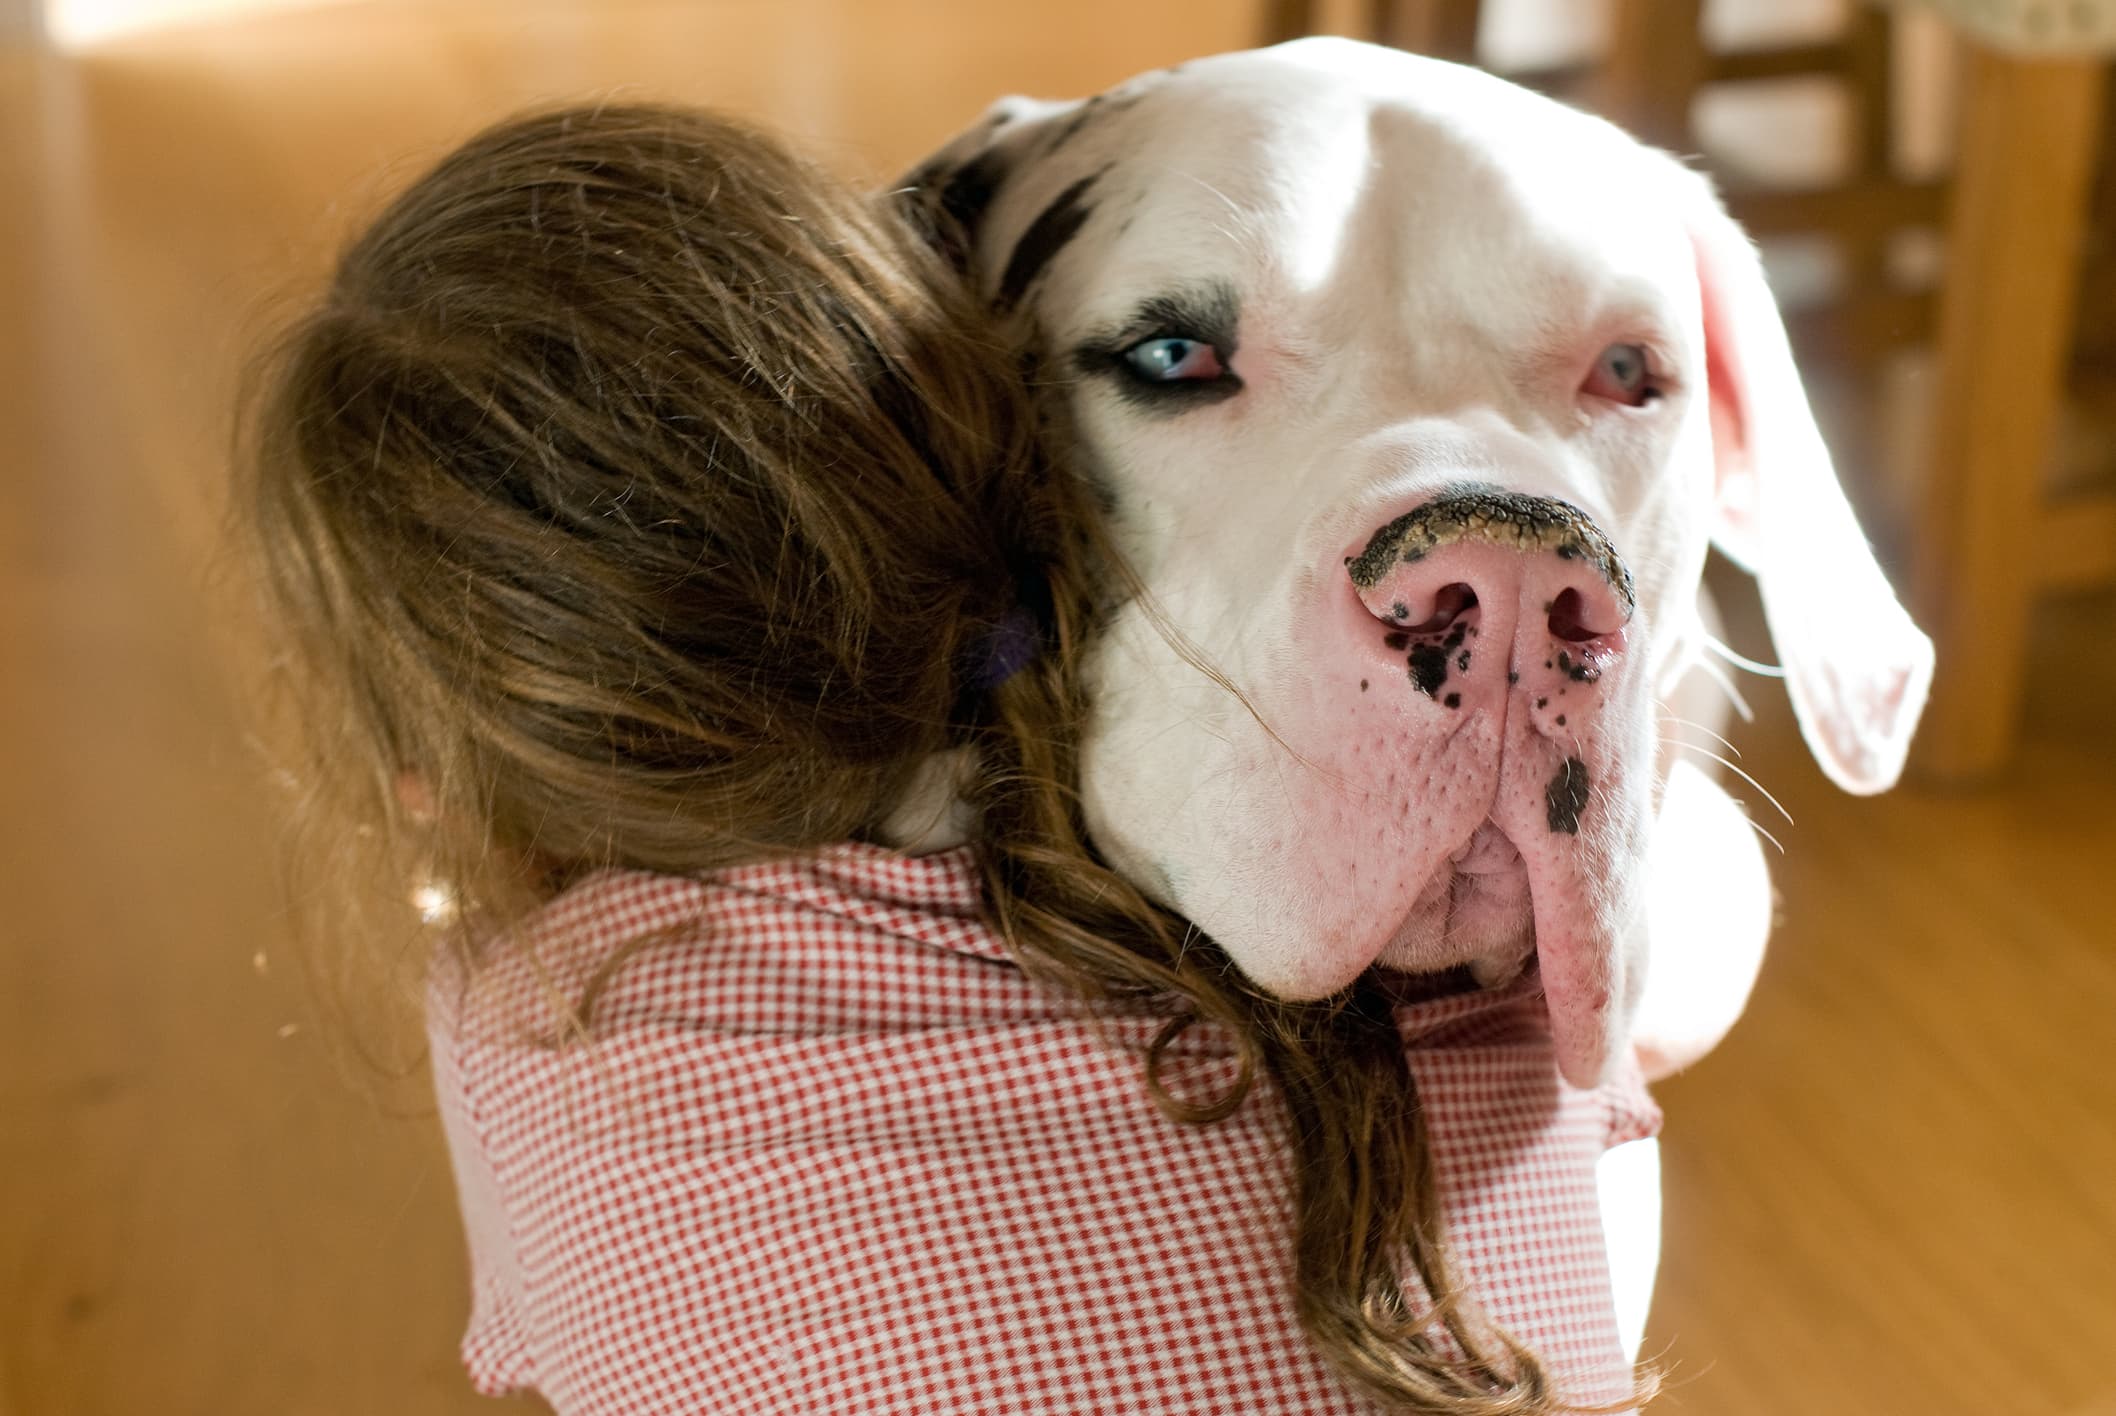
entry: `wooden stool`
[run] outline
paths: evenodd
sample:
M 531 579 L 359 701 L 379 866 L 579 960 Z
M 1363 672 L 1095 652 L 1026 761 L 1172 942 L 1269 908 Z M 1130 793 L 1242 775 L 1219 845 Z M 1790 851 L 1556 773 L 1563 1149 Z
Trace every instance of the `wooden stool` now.
M 1994 30 L 1985 8 L 1944 0 L 1924 0 L 1956 17 L 1972 32 L 1946 262 L 1930 472 L 1918 542 L 1917 600 L 1921 618 L 1938 645 L 1938 669 L 1915 760 L 1930 776 L 1962 782 L 1988 777 L 2003 766 L 2019 731 L 2028 620 L 2038 595 L 2116 583 L 2116 495 L 2048 503 L 2043 490 L 2070 347 L 2087 199 L 2099 141 L 2104 55 L 2116 44 L 2116 4 L 2066 5 L 2060 13 L 2078 21 L 2105 13 L 2109 26 L 2066 46 L 2022 48 L 2028 34 Z

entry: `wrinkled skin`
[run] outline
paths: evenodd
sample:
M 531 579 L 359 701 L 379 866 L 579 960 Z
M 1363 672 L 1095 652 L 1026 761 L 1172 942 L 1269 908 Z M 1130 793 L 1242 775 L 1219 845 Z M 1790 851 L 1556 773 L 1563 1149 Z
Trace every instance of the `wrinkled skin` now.
M 1148 593 L 1117 608 L 1089 664 L 1096 711 L 1082 769 L 1089 829 L 1117 868 L 1212 935 L 1251 979 L 1290 998 L 1326 995 L 1374 965 L 1420 971 L 1466 964 L 1487 980 L 1539 965 L 1565 1077 L 1590 1086 L 1614 1065 L 1641 991 L 1650 917 L 1647 868 L 1664 770 L 1655 720 L 1699 651 L 1699 572 L 1713 534 L 1758 570 L 1817 755 L 1847 787 L 1876 790 L 1894 777 L 1931 661 L 1873 565 L 1828 468 L 1750 254 L 1699 179 L 1613 128 L 1476 72 L 1342 41 L 1307 41 L 1155 73 L 1087 103 L 1004 102 L 908 181 L 985 294 L 1016 316 L 1077 469 L 1106 491 L 1119 541 Z M 1785 624 L 1822 622 L 1825 602 L 1834 652 L 1805 662 L 1788 645 Z M 1652 395 L 1607 376 L 1609 350 L 1643 352 Z M 1830 590 L 1818 590 L 1794 547 L 1831 558 Z

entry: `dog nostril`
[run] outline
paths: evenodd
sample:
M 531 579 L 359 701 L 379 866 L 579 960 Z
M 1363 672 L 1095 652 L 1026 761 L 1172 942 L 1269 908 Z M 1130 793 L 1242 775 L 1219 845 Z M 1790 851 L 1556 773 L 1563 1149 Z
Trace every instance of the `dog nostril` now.
M 1431 615 L 1419 624 L 1402 626 L 1408 633 L 1419 634 L 1437 633 L 1447 629 L 1461 616 L 1477 605 L 1477 596 L 1469 585 L 1457 582 L 1444 586 L 1436 593 Z
M 1555 638 L 1571 642 L 1585 642 L 1613 632 L 1620 624 L 1601 628 L 1590 620 L 1590 611 L 1585 598 L 1578 589 L 1568 588 L 1559 594 L 1550 606 L 1548 614 L 1548 631 Z

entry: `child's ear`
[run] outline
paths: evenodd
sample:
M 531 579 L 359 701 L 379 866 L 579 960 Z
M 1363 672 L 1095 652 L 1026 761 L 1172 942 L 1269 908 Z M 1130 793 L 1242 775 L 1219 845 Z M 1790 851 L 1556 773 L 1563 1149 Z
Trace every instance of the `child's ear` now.
M 1785 329 L 1753 246 L 1702 179 L 1684 169 L 1678 177 L 1701 290 L 1716 486 L 1715 545 L 1757 576 L 1771 632 L 1804 736 L 1823 770 L 1846 791 L 1882 792 L 1896 781 L 1929 689 L 1934 649 L 1896 599 L 1841 489 L 1791 357 Z
M 413 771 L 399 771 L 393 779 L 393 790 L 398 805 L 409 821 L 421 825 L 430 824 L 435 818 L 436 808 L 432 791 L 425 777 Z

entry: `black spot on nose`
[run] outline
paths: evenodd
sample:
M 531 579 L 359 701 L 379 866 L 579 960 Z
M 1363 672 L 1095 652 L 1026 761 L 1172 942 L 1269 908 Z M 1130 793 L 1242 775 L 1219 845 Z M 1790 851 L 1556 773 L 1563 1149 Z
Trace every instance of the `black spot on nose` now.
M 1420 692 L 1433 697 L 1448 678 L 1448 662 L 1445 648 L 1431 643 L 1424 643 L 1413 648 L 1408 660 L 1411 679 Z

